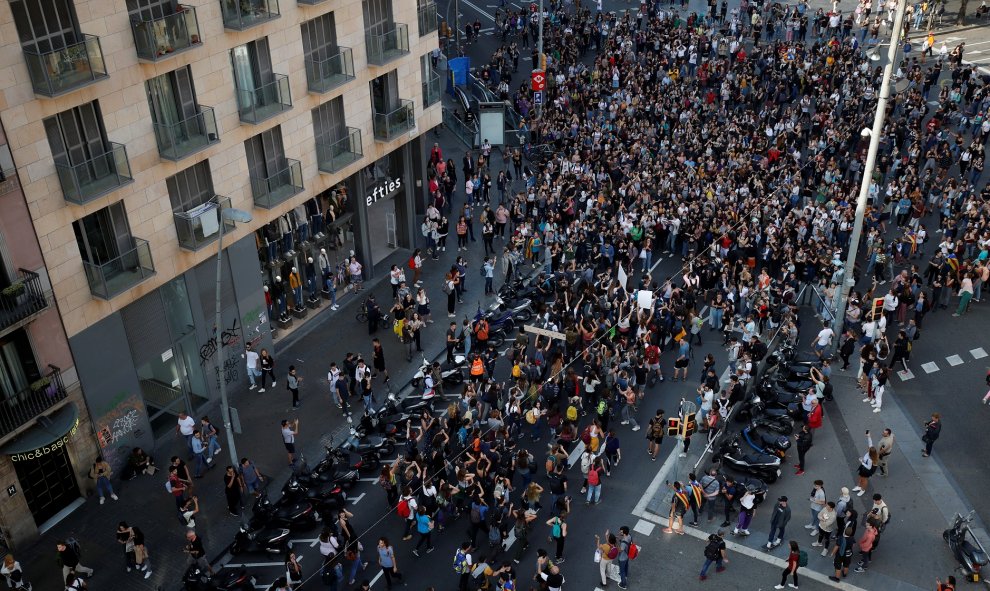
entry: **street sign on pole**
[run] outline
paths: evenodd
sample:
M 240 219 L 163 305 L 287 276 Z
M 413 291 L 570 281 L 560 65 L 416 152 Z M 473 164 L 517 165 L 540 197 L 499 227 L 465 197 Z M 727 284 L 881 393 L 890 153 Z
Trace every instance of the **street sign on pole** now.
M 537 105 L 542 105 L 543 103 L 543 92 L 541 91 L 534 91 L 534 104 Z
M 546 76 L 544 70 L 533 70 L 531 77 L 531 89 L 534 91 L 541 91 L 545 90 L 546 82 Z

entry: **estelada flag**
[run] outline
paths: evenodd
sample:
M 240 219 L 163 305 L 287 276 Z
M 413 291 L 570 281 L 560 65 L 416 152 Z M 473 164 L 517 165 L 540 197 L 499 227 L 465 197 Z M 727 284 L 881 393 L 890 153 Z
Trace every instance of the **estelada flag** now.
M 956 254 L 952 253 L 948 255 L 947 261 L 949 265 L 953 270 L 953 271 L 958 272 L 959 264 Z

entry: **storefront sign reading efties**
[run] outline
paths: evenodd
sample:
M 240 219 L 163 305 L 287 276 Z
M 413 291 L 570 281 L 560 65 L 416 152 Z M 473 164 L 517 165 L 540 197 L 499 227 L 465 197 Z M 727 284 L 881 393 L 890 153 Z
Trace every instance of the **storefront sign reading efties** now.
M 11 456 L 11 460 L 14 462 L 40 459 L 43 456 L 56 451 L 66 445 L 73 435 L 77 432 L 79 425 L 79 420 L 77 416 L 68 433 L 49 444 L 31 451 L 21 452 Z
M 401 189 L 402 183 L 401 179 L 390 180 L 391 179 L 376 186 L 372 194 L 366 197 L 366 206 L 370 207 L 379 200 L 392 197 L 397 191 Z

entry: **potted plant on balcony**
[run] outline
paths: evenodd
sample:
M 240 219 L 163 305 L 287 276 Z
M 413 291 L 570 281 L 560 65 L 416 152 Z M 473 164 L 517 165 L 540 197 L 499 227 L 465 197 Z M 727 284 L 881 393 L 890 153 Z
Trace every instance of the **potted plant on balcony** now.
M 51 383 L 51 378 L 44 376 L 30 384 L 30 387 L 33 392 L 39 392 L 48 388 Z
M 12 307 L 20 305 L 26 296 L 26 287 L 23 281 L 15 281 L 10 285 L 0 290 L 0 297 Z

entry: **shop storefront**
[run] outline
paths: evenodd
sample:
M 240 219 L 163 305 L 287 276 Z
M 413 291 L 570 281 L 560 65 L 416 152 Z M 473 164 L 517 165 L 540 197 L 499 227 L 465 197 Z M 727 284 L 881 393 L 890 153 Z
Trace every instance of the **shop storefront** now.
M 363 266 L 363 278 L 367 280 L 387 272 L 391 264 L 406 260 L 415 243 L 416 189 L 422 186 L 422 172 L 413 165 L 421 141 L 417 139 L 370 164 L 256 231 L 254 236 L 260 264 L 268 316 L 273 319 L 277 337 L 313 317 L 312 311 L 331 300 L 344 298 L 352 289 L 348 268 L 352 255 Z

